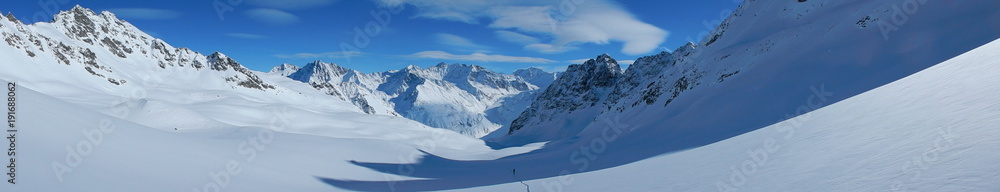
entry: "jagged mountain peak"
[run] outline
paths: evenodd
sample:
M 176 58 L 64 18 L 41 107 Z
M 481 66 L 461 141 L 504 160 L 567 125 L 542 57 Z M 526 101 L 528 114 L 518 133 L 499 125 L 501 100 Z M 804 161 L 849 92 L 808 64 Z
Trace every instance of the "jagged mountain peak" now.
M 409 71 L 421 69 L 419 66 L 413 65 L 409 65 L 405 67 L 400 71 Z
M 615 59 L 608 54 L 602 54 L 581 64 L 571 65 L 541 93 L 521 115 L 512 121 L 507 133 L 509 135 L 520 129 L 539 121 L 544 122 L 554 118 L 564 110 L 570 112 L 595 106 L 604 98 L 608 91 L 614 88 L 615 84 L 622 74 L 622 70 Z M 537 135 L 541 137 L 550 137 L 555 135 Z
M 597 56 L 597 60 L 609 60 L 607 59 L 613 60 L 613 57 L 608 53 L 604 53 L 602 54 Z
M 601 54 L 597 58 L 588 60 L 582 64 L 575 64 L 569 66 L 564 74 L 574 74 L 586 76 L 593 76 L 599 79 L 606 79 L 610 80 L 623 72 L 620 66 L 614 58 L 607 54 Z
M 611 56 L 606 53 L 596 57 L 595 59 L 591 59 L 587 61 L 580 65 L 572 65 L 567 69 L 569 73 L 570 69 L 575 67 L 578 70 L 586 70 L 590 71 L 592 69 L 599 73 L 606 72 L 615 74 L 619 74 L 623 71 L 620 66 L 616 60 Z
M 126 26 L 137 31 L 139 30 L 126 21 L 117 17 L 117 15 L 109 11 L 101 11 L 99 14 L 91 9 L 76 5 L 71 10 L 61 11 L 55 15 L 50 23 L 74 24 L 91 25 L 98 24 L 96 25 L 114 24 Z M 110 26 L 102 26 L 105 27 L 112 27 Z
M 221 60 L 228 59 L 229 57 L 222 53 L 216 51 L 209 55 L 208 58 L 211 60 Z
M 227 70 L 231 68 L 244 68 L 239 63 L 220 52 L 215 52 L 207 56 L 207 60 L 210 66 L 213 70 L 223 71 Z
M 91 9 L 83 7 L 80 5 L 75 5 L 71 10 L 61 11 L 53 17 L 53 21 L 57 22 L 62 21 L 78 21 L 85 18 L 97 17 L 99 15 Z M 109 13 L 106 10 L 105 13 Z M 107 16 L 113 16 L 112 14 Z
M 91 10 L 88 8 L 86 8 L 78 4 L 76 4 L 73 8 L 69 9 L 73 11 L 80 10 Z
M 434 66 L 441 67 L 446 67 L 450 64 L 444 63 L 446 62 L 441 62 L 436 65 Z
M 290 78 L 301 82 L 312 83 L 318 83 L 339 82 L 347 74 L 354 71 L 340 66 L 334 63 L 329 63 L 319 60 L 315 60 L 298 69 L 294 72 L 287 75 Z
M 309 66 L 313 66 L 312 67 L 318 70 L 333 70 L 334 72 L 341 73 L 341 74 L 345 73 L 350 70 L 335 63 L 329 62 L 325 62 L 321 60 L 316 60 L 303 67 Z
M 10 12 L 8 12 L 5 16 L 5 18 L 12 22 L 17 23 L 20 21 Z

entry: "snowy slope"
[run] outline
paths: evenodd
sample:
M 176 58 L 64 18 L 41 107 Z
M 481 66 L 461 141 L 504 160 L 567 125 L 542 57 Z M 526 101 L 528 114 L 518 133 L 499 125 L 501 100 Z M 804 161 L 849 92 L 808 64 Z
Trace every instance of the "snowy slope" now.
M 588 134 L 575 138 L 573 142 L 551 142 L 542 148 L 531 152 L 492 160 L 465 160 L 433 156 L 427 156 L 417 164 L 357 163 L 362 166 L 392 174 L 395 167 L 412 167 L 418 170 L 430 170 L 409 175 L 423 178 L 418 180 L 391 182 L 397 191 L 453 190 L 460 191 L 524 191 L 527 187 L 517 181 L 522 180 L 533 191 L 995 191 L 1000 190 L 1000 155 L 994 152 L 1000 149 L 1000 132 L 996 131 L 1000 116 L 1000 87 L 994 86 L 1000 82 L 995 76 L 1000 70 L 1000 39 L 967 53 L 902 79 L 797 117 L 718 142 L 696 148 L 664 153 L 663 148 L 698 139 L 670 135 L 674 130 L 645 127 L 643 122 L 627 122 L 613 121 L 603 134 Z M 388 182 L 380 180 L 357 181 L 328 179 L 327 183 L 348 189 L 367 191 L 389 191 Z M 640 118 L 655 121 L 659 114 L 636 114 Z M 641 160 L 628 164 L 619 164 L 637 158 Z M 804 97 L 798 105 L 809 106 Z
M 542 94 L 577 97 L 573 100 L 540 97 L 511 126 L 509 136 L 492 141 L 509 146 L 571 138 L 587 130 L 599 130 L 605 127 L 601 120 L 621 117 L 621 122 L 642 122 L 644 126 L 675 130 L 675 134 L 704 138 L 697 146 L 717 141 L 784 120 L 885 84 L 940 62 L 1000 37 L 1000 25 L 992 24 L 1000 19 L 1000 13 L 993 7 L 1000 7 L 1000 1 L 978 1 L 967 3 L 953 3 L 942 1 L 913 1 L 907 0 L 857 1 L 747 1 L 700 43 L 686 45 L 671 52 L 640 58 L 623 73 L 612 77 L 615 86 L 608 91 L 580 92 L 575 79 L 595 78 L 606 74 L 568 70 Z M 809 96 L 811 89 L 835 93 L 818 105 L 801 108 L 795 101 Z M 662 121 L 651 122 L 636 118 L 638 114 L 659 114 Z M 592 105 L 557 105 L 560 103 L 587 103 Z M 598 94 L 588 99 L 581 96 Z M 962 31 L 962 35 L 955 35 L 956 30 Z M 574 73 L 575 78 L 564 78 Z
M 413 121 L 402 121 L 397 118 L 356 113 L 306 111 L 293 106 L 274 105 L 253 107 L 267 108 L 272 115 L 258 119 L 242 119 L 247 125 L 230 125 L 213 129 L 177 130 L 165 130 L 141 125 L 107 115 L 39 93 L 24 87 L 18 87 L 16 92 L 18 110 L 17 185 L 1 185 L 0 189 L 10 191 L 211 191 L 212 186 L 219 186 L 226 191 L 329 191 L 333 189 L 313 177 L 318 176 L 361 179 L 383 179 L 387 176 L 348 164 L 349 160 L 411 162 L 410 157 L 401 154 L 418 153 L 417 149 L 442 153 L 492 152 L 479 141 L 450 131 L 425 127 Z M 198 110 L 244 110 L 248 102 L 227 98 L 219 101 L 240 102 L 223 104 L 231 108 L 208 105 L 192 105 L 184 108 Z M 145 109 L 136 109 L 123 105 L 113 109 L 126 117 L 142 114 Z M 310 125 L 320 125 L 330 138 L 302 128 Z M 231 118 L 247 118 L 243 113 L 226 113 Z M 225 173 L 231 163 L 240 171 Z M 103 99 L 90 95 L 82 95 L 88 99 Z M 309 134 L 287 133 L 305 131 Z M 165 120 L 156 124 L 171 123 Z M 257 111 L 241 111 L 248 114 Z M 505 151 L 493 155 L 504 155 Z
M 504 129 L 537 96 L 539 91 L 555 80 L 556 75 L 534 68 L 519 70 L 512 74 L 496 73 L 476 65 L 454 64 L 441 63 L 425 69 L 414 66 L 409 66 L 400 70 L 367 74 L 331 63 L 315 61 L 299 69 L 292 66 L 284 65 L 275 67 L 269 74 L 281 75 L 306 83 L 325 93 L 353 103 L 366 113 L 400 116 L 421 122 L 429 126 L 448 129 L 477 138 L 499 129 Z

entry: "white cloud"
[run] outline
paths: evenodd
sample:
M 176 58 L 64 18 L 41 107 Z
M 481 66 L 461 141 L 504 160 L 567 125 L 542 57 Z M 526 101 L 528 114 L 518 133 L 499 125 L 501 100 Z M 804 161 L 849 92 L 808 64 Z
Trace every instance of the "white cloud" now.
M 634 60 L 615 60 L 619 63 L 617 64 L 626 65 L 630 65 L 634 63 L 636 61 Z
M 341 58 L 354 57 L 363 55 L 363 52 L 351 51 L 346 52 L 336 52 L 314 53 L 305 53 L 283 54 L 279 54 L 273 56 L 286 59 L 305 59 L 328 58 L 335 58 L 333 59 Z
M 533 37 L 519 33 L 510 31 L 500 30 L 495 32 L 497 36 L 499 39 L 513 43 L 524 45 L 537 44 L 541 41 L 537 38 Z
M 172 19 L 182 16 L 182 14 L 176 11 L 163 9 L 136 8 L 118 8 L 116 9 L 107 10 L 115 14 L 116 16 L 127 19 L 155 20 Z
M 492 55 L 481 53 L 474 53 L 466 55 L 457 55 L 442 51 L 424 51 L 409 55 L 409 57 L 429 59 L 442 59 L 447 60 L 468 61 L 491 62 L 501 62 L 524 63 L 546 63 L 557 62 L 552 60 L 541 58 L 498 55 Z
M 575 49 L 577 45 L 588 43 L 605 44 L 618 41 L 624 45 L 620 52 L 631 55 L 643 54 L 655 50 L 670 34 L 666 31 L 639 20 L 614 0 L 589 0 L 585 1 L 565 0 L 517 0 L 495 1 L 441 0 L 373 0 L 387 6 L 411 5 L 418 8 L 417 17 L 447 20 L 476 24 L 482 19 L 491 22 L 485 26 L 492 28 L 516 31 L 525 34 L 539 35 L 549 42 L 529 44 L 525 49 L 546 53 L 557 53 Z
M 275 9 L 259 8 L 257 9 L 252 9 L 245 12 L 246 16 L 257 21 L 277 26 L 285 26 L 293 24 L 299 22 L 299 17 L 296 16 L 290 13 Z
M 534 44 L 526 45 L 524 48 L 527 50 L 535 51 L 541 53 L 560 53 L 568 51 L 570 51 L 578 49 L 577 47 L 570 45 L 559 45 L 547 44 L 537 43 L 539 44 Z
M 402 6 L 408 4 L 416 6 L 416 7 L 421 10 L 415 17 L 456 21 L 474 24 L 478 23 L 477 17 L 479 16 L 469 13 L 474 13 L 484 11 L 496 2 L 489 1 L 455 0 L 372 0 L 386 6 Z
M 335 3 L 340 0 L 282 0 L 278 1 L 272 0 L 245 0 L 250 4 L 263 7 L 278 9 L 292 10 L 299 9 L 316 8 Z
M 465 49 L 478 50 L 482 50 L 489 49 L 489 47 L 477 44 L 465 38 L 453 34 L 443 33 L 434 34 L 435 39 L 440 43 L 444 45 L 450 46 L 456 48 Z
M 266 38 L 266 36 L 254 34 L 242 33 L 227 33 L 226 36 L 237 38 L 250 39 L 261 39 Z

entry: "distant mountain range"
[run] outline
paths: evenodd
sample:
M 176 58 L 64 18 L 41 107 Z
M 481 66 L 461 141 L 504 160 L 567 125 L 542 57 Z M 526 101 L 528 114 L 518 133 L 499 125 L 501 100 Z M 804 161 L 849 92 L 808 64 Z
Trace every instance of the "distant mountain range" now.
M 481 137 L 493 131 L 509 125 L 513 118 L 522 112 L 539 91 L 555 80 L 557 73 L 551 73 L 535 68 L 517 70 L 512 74 L 504 74 L 490 71 L 478 65 L 452 64 L 443 63 L 424 69 L 412 65 L 400 70 L 375 73 L 364 73 L 321 61 L 315 61 L 300 68 L 294 65 L 284 64 L 275 67 L 269 73 L 286 77 L 305 83 L 330 95 L 351 102 L 366 113 L 401 116 L 421 122 L 429 126 L 449 129 L 472 137 Z

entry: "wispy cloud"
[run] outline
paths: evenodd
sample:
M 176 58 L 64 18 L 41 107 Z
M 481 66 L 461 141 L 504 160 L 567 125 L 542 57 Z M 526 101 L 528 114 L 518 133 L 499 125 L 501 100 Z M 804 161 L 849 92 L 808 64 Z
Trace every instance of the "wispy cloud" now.
M 579 48 L 573 45 L 559 45 L 540 43 L 536 43 L 538 44 L 534 44 L 526 45 L 524 48 L 527 50 L 535 51 L 541 53 L 560 53 L 569 51 L 576 50 Z
M 636 61 L 634 60 L 616 60 L 619 64 L 626 65 L 630 65 L 634 63 Z
M 267 37 L 265 36 L 256 34 L 240 33 L 227 33 L 226 36 L 237 38 L 250 39 L 262 39 Z
M 180 12 L 164 9 L 137 8 L 117 8 L 108 10 L 116 15 L 116 16 L 127 19 L 148 20 L 158 20 L 173 19 L 182 16 Z
M 287 12 L 275 9 L 261 8 L 256 9 L 252 9 L 245 12 L 246 16 L 257 21 L 268 24 L 276 26 L 285 26 L 294 24 L 300 21 L 299 17 Z
M 457 35 L 446 33 L 438 33 L 433 35 L 436 40 L 440 43 L 444 45 L 456 48 L 467 50 L 485 50 L 490 47 L 477 44 L 468 39 Z
M 340 0 L 282 0 L 278 1 L 272 0 L 245 0 L 250 4 L 263 7 L 278 9 L 291 10 L 300 9 L 317 8 L 332 4 L 337 2 Z
M 498 55 L 493 55 L 481 53 L 474 53 L 466 55 L 457 55 L 442 51 L 424 51 L 408 55 L 408 56 L 413 58 L 436 59 L 464 61 L 494 62 L 528 63 L 551 63 L 557 61 L 542 58 Z
M 340 58 L 355 57 L 363 55 L 363 52 L 350 51 L 346 52 L 336 52 L 314 53 L 305 53 L 283 54 L 272 55 L 279 58 L 290 59 L 312 59 L 327 58 L 331 58 L 335 59 Z
M 525 49 L 546 53 L 555 53 L 575 50 L 577 46 L 588 43 L 599 44 L 607 44 L 611 42 L 623 42 L 622 52 L 631 55 L 643 54 L 654 50 L 669 36 L 668 32 L 638 19 L 614 0 L 569 1 L 565 0 L 520 0 L 498 1 L 440 0 L 374 0 L 386 6 L 397 6 L 412 5 L 419 9 L 416 17 L 455 21 L 476 24 L 483 19 L 490 21 L 485 26 L 491 28 L 518 32 L 544 37 L 546 42 L 526 45 Z M 566 6 L 576 8 L 569 10 Z
M 540 42 L 541 41 L 537 38 L 519 33 L 515 32 L 502 30 L 499 30 L 495 32 L 495 33 L 499 39 L 509 42 L 517 44 L 524 45 L 536 44 Z

